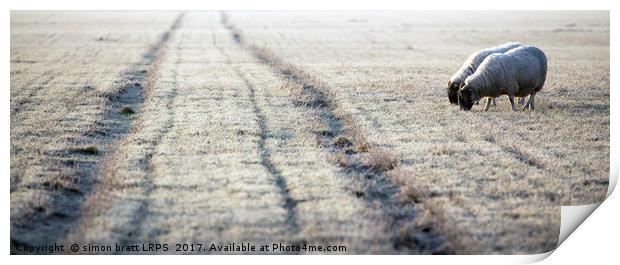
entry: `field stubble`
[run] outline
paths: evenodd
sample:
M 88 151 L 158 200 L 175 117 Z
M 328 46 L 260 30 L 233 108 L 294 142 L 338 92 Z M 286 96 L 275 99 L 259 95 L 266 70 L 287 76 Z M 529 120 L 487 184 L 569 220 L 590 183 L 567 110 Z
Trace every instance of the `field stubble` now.
M 466 14 L 422 12 L 332 13 L 258 13 L 236 12 L 141 13 L 146 24 L 137 23 L 126 13 L 76 13 L 70 20 L 66 13 L 11 13 L 11 244 L 33 244 L 58 240 L 100 243 L 230 241 L 261 243 L 273 242 L 330 244 L 343 242 L 351 253 L 541 253 L 554 247 L 559 233 L 559 205 L 592 203 L 602 199 L 607 190 L 609 165 L 609 13 L 516 13 L 486 12 L 471 26 Z M 506 41 L 519 41 L 539 46 L 549 55 L 549 76 L 535 112 L 511 112 L 504 98 L 490 112 L 462 112 L 449 104 L 443 87 L 447 79 L 471 51 Z M 70 24 L 79 34 L 62 31 L 57 27 L 38 28 L 37 23 L 50 22 Z M 50 43 L 44 52 L 33 42 Z

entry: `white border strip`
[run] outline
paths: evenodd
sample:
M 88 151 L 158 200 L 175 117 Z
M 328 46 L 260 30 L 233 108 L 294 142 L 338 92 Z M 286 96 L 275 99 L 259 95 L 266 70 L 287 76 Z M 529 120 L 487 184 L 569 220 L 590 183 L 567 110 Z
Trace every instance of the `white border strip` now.
M 248 0 L 219 0 L 215 1 L 179 0 L 162 2 L 146 1 L 111 0 L 98 2 L 88 1 L 64 0 L 47 1 L 43 0 L 1 1 L 4 10 L 0 16 L 4 28 L 0 59 L 3 74 L 0 78 L 4 88 L 10 88 L 10 81 L 7 74 L 10 68 L 9 58 L 10 52 L 10 35 L 9 10 L 175 10 L 188 9 L 213 10 L 398 10 L 510 10 L 516 7 L 521 10 L 610 10 L 612 1 L 596 0 L 581 1 L 571 0 L 559 2 L 532 0 L 520 0 L 518 7 L 507 1 L 477 0 L 460 1 L 438 0 L 424 2 L 388 0 L 376 1 L 365 0 L 349 1 L 318 0 L 301 2 L 297 1 L 273 0 L 252 1 Z M 348 256 L 306 256 L 302 258 L 263 256 L 210 256 L 209 260 L 218 263 L 244 262 L 248 263 L 263 262 L 272 264 L 289 263 L 294 260 L 296 264 L 314 264 L 327 261 L 344 261 L 363 264 L 407 261 L 430 262 L 437 264 L 519 264 L 537 262 L 549 256 L 553 251 L 532 255 L 492 256 Z M 58 257 L 40 256 L 36 257 L 10 256 L 16 262 L 56 264 L 106 264 L 117 261 L 166 263 L 184 261 L 204 262 L 204 256 L 104 256 L 94 259 L 88 256 L 70 257 Z M 618 138 L 612 132 L 618 132 L 618 108 L 613 107 L 619 102 L 618 93 L 610 90 L 610 177 L 607 197 L 609 197 L 617 184 L 619 171 L 617 146 Z M 559 245 L 566 240 L 569 236 L 601 203 L 581 206 L 562 206 L 561 211 L 561 223 Z M 10 94 L 9 89 L 4 89 L 1 93 L 4 103 L 0 109 L 0 117 L 4 120 L 0 126 L 2 135 L 0 146 L 3 150 L 0 165 L 7 180 L 10 173 L 10 146 L 9 142 L 10 126 L 9 106 Z M 2 241 L 0 246 L 8 255 L 9 249 L 9 221 L 10 197 L 7 193 L 3 198 L 4 211 L 1 222 L 6 229 L 1 231 Z M 611 9 L 611 40 L 610 47 L 614 47 L 617 25 L 616 12 Z M 610 53 L 611 73 L 617 68 L 616 55 L 611 48 Z M 611 87 L 620 87 L 612 73 L 611 77 Z M 8 191 L 6 180 L 2 185 L 4 192 Z
M 248 0 L 213 0 L 209 1 L 191 0 L 157 1 L 137 1 L 117 0 L 99 1 L 57 0 L 53 1 L 45 0 L 12 0 L 8 5 L 9 9 L 48 10 L 89 10 L 104 9 L 125 10 L 129 9 L 136 10 L 184 10 L 188 9 L 211 10 L 334 10 L 466 10 L 510 10 L 516 8 L 520 10 L 579 10 L 583 9 L 596 10 L 610 10 L 611 1 L 599 0 L 577 1 L 561 1 L 519 0 L 517 5 L 510 1 L 480 0 L 457 1 L 453 0 L 413 1 L 386 0 L 376 1 L 367 0 L 351 1 L 318 0 L 308 1 L 273 0 L 252 1 Z

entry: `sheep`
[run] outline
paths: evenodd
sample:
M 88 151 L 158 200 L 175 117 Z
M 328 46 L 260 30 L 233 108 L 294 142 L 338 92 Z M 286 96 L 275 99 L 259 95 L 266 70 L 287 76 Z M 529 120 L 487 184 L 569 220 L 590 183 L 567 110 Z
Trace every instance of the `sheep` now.
M 515 106 L 514 97 L 524 97 L 530 95 L 527 102 L 523 107 L 522 111 L 529 107 L 530 111 L 535 109 L 535 96 L 542 88 L 546 79 L 547 67 L 547 59 L 544 53 L 539 49 L 533 46 L 521 46 L 513 49 L 505 53 L 495 53 L 488 56 L 473 74 L 466 78 L 458 92 L 458 101 L 462 110 L 470 110 L 474 103 L 482 97 L 497 97 L 501 95 L 508 95 L 513 111 L 517 110 Z M 484 111 L 488 110 L 489 104 L 487 101 Z
M 523 46 L 523 44 L 516 42 L 508 42 L 498 46 L 478 51 L 470 55 L 457 72 L 452 75 L 448 82 L 448 97 L 451 104 L 458 105 L 458 91 L 460 87 L 462 82 L 469 76 L 474 73 L 477 68 L 488 55 L 495 53 L 503 53 L 508 51 L 514 48 Z M 495 105 L 495 100 L 493 97 L 493 105 Z

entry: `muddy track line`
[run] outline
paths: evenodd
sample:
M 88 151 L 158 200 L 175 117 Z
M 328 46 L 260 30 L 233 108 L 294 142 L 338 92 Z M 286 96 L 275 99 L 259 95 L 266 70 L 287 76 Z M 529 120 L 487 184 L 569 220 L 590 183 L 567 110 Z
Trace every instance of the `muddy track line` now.
M 253 84 L 248 79 L 238 66 L 233 66 L 230 56 L 223 48 L 215 43 L 215 37 L 213 44 L 226 59 L 226 64 L 230 66 L 234 69 L 236 75 L 243 81 L 249 92 L 249 99 L 253 107 L 255 115 L 256 115 L 260 133 L 259 137 L 258 146 L 261 159 L 261 163 L 275 179 L 275 183 L 283 199 L 283 206 L 286 210 L 287 214 L 286 222 L 290 231 L 294 234 L 298 233 L 300 229 L 297 220 L 297 211 L 296 206 L 297 202 L 289 193 L 286 179 L 281 174 L 272 161 L 271 156 L 271 151 L 267 149 L 266 144 L 267 139 L 269 136 L 269 129 L 267 128 L 264 111 L 259 106 L 256 101 L 256 92 Z
M 485 139 L 486 142 L 492 145 L 508 155 L 520 163 L 533 169 L 538 171 L 545 172 L 545 174 L 554 174 L 553 170 L 550 170 L 544 161 L 529 153 L 530 151 L 519 148 L 512 144 L 504 140 L 495 140 L 495 138 L 490 139 Z M 521 141 L 520 139 L 517 141 Z
M 126 94 L 130 93 L 132 95 L 117 101 L 124 105 L 123 109 L 138 113 L 148 111 L 147 104 L 154 104 L 166 110 L 165 116 L 160 123 L 150 126 L 144 114 L 139 114 L 127 136 L 118 144 L 118 148 L 112 151 L 101 164 L 99 171 L 102 179 L 96 190 L 88 197 L 82 206 L 82 216 L 78 227 L 74 229 L 68 237 L 69 241 L 84 242 L 89 242 L 90 238 L 86 235 L 92 222 L 92 216 L 99 212 L 108 210 L 112 206 L 101 201 L 113 196 L 117 189 L 122 188 L 128 185 L 134 188 L 133 192 L 141 196 L 127 203 L 129 206 L 126 218 L 120 221 L 115 228 L 113 239 L 103 242 L 116 242 L 122 244 L 134 242 L 136 237 L 143 237 L 142 223 L 149 213 L 149 197 L 155 188 L 150 175 L 154 170 L 154 165 L 151 161 L 157 146 L 173 126 L 173 110 L 171 106 L 176 96 L 176 88 L 173 84 L 160 94 L 155 90 L 158 85 L 160 74 L 160 67 L 166 56 L 169 41 L 180 26 L 185 13 L 180 13 L 167 31 L 163 33 L 159 39 L 143 57 L 145 69 L 136 69 L 129 79 L 138 81 L 128 88 Z M 132 152 L 134 142 L 145 143 L 137 151 L 140 155 L 140 159 L 133 161 L 127 161 L 127 152 Z M 131 176 L 121 176 L 117 170 L 124 165 L 123 163 L 131 163 Z M 136 136 L 139 131 L 149 130 L 153 132 L 153 137 L 143 139 Z M 130 182 L 124 182 L 128 178 Z M 121 201 L 116 203 L 125 203 Z
M 387 174 L 397 166 L 397 161 L 388 153 L 369 143 L 351 115 L 338 103 L 333 94 L 333 90 L 320 80 L 312 76 L 296 66 L 286 63 L 267 48 L 257 46 L 246 42 L 243 33 L 232 24 L 225 13 L 221 13 L 221 23 L 230 31 L 233 38 L 240 46 L 250 51 L 258 60 L 267 65 L 286 79 L 298 85 L 299 89 L 293 99 L 294 103 L 310 112 L 316 113 L 320 122 L 326 125 L 327 130 L 315 132 L 320 146 L 335 158 L 338 164 L 348 176 L 359 181 L 363 186 L 362 191 L 354 192 L 357 197 L 366 201 L 369 207 L 379 206 L 383 211 L 386 233 L 393 235 L 392 242 L 395 249 L 400 251 L 404 249 L 412 253 L 431 253 L 440 254 L 453 252 L 449 247 L 443 244 L 443 237 L 430 226 L 419 228 L 413 226 L 416 215 L 416 205 L 405 198 L 401 195 L 401 187 Z
M 267 244 L 271 242 L 284 242 L 292 236 L 287 221 L 288 214 L 283 205 L 283 200 L 274 177 L 264 165 L 261 151 L 257 144 L 261 141 L 261 130 L 250 96 L 250 92 L 225 59 L 210 43 L 212 17 L 192 12 L 185 17 L 183 27 L 170 42 L 166 61 L 160 68 L 160 77 L 153 97 L 144 103 L 144 122 L 122 149 L 122 156 L 113 164 L 118 164 L 117 177 L 129 176 L 118 181 L 118 186 L 112 185 L 108 194 L 101 193 L 100 198 L 110 198 L 103 207 L 94 203 L 92 208 L 100 211 L 86 217 L 83 227 L 85 241 L 96 243 L 102 242 L 161 243 L 179 243 L 226 244 L 230 242 L 254 242 L 258 244 Z M 151 166 L 147 173 L 138 169 L 145 154 L 153 154 L 149 159 Z M 172 112 L 174 125 L 161 137 L 157 136 Z M 273 128 L 266 124 L 269 131 L 264 141 L 267 151 L 273 150 L 269 144 L 273 142 Z M 143 217 L 138 224 L 134 215 L 145 201 L 149 202 Z M 177 92 L 173 104 L 168 106 L 166 96 L 174 85 Z M 152 191 L 145 194 L 145 177 L 152 184 Z M 169 249 L 166 254 L 182 254 Z M 203 251 L 194 254 L 212 254 Z M 270 162 L 280 169 L 274 160 Z
M 165 62 L 161 64 L 157 84 L 147 97 L 141 109 L 137 127 L 106 162 L 102 183 L 84 205 L 84 218 L 69 238 L 78 242 L 98 244 L 107 243 L 120 245 L 146 243 L 203 243 L 253 242 L 264 244 L 272 242 L 284 242 L 291 237 L 288 215 L 274 177 L 262 162 L 261 151 L 256 144 L 260 141 L 260 127 L 250 99 L 250 93 L 243 81 L 236 76 L 233 69 L 222 60 L 211 60 L 224 57 L 203 38 L 211 32 L 202 25 L 207 17 L 190 13 L 184 19 L 183 27 L 168 44 Z M 266 146 L 273 141 L 268 136 L 264 141 Z M 166 254 L 181 254 L 169 248 Z M 195 254 L 210 254 L 209 251 Z
M 242 237 L 258 239 L 262 241 L 272 238 L 272 242 L 280 242 L 286 245 L 299 245 L 308 244 L 325 246 L 340 244 L 347 246 L 346 253 L 396 253 L 383 231 L 379 211 L 369 208 L 353 194 L 347 191 L 356 184 L 341 172 L 339 168 L 325 158 L 325 152 L 316 144 L 312 121 L 315 114 L 308 113 L 291 102 L 289 96 L 282 92 L 289 83 L 269 67 L 258 60 L 246 49 L 241 49 L 231 36 L 229 31 L 223 28 L 212 33 L 213 45 L 221 58 L 216 64 L 226 70 L 227 76 L 235 76 L 234 91 L 243 90 L 242 95 L 234 96 L 240 99 L 232 101 L 244 106 L 246 113 L 244 120 L 252 120 L 248 125 L 252 128 L 250 133 L 243 133 L 253 139 L 249 146 L 253 146 L 258 157 L 255 163 L 261 166 L 262 176 L 265 180 L 263 185 L 270 185 L 269 204 L 280 209 L 260 209 L 262 215 L 269 215 L 270 223 L 282 223 L 277 226 L 278 235 L 266 237 L 251 233 L 247 233 Z M 263 145 L 268 152 L 270 162 L 286 182 L 286 194 L 294 199 L 296 221 L 298 229 L 293 230 L 287 222 L 291 220 L 284 204 L 281 190 L 278 186 L 276 178 L 262 166 L 258 145 L 260 132 L 254 106 L 261 110 L 267 132 Z M 246 221 L 259 226 L 251 230 L 275 229 L 271 226 L 255 223 L 261 219 L 252 217 Z M 244 79 L 237 76 L 236 71 L 240 72 L 254 90 L 253 101 Z M 285 253 L 307 253 L 303 251 L 293 251 Z M 226 236 L 221 239 L 229 240 L 234 238 Z M 233 65 L 227 65 L 227 56 Z M 246 182 L 251 180 L 246 178 L 240 181 Z M 218 28 L 223 25 L 217 23 Z
M 213 36 L 213 46 L 225 57 L 227 65 L 234 69 L 236 76 L 243 81 L 249 92 L 249 100 L 253 108 L 253 111 L 256 116 L 256 121 L 259 128 L 259 138 L 257 143 L 260 155 L 261 165 L 274 177 L 275 185 L 278 189 L 280 195 L 283 199 L 282 206 L 286 211 L 286 220 L 287 230 L 293 235 L 299 234 L 300 229 L 297 219 L 297 209 L 296 209 L 298 201 L 293 198 L 289 192 L 289 188 L 286 179 L 276 167 L 272 161 L 271 152 L 266 145 L 266 142 L 269 137 L 270 133 L 266 123 L 265 113 L 259 106 L 256 101 L 256 89 L 239 67 L 233 65 L 230 55 L 220 46 L 215 42 L 216 38 Z
M 524 164 L 531 167 L 544 171 L 546 170 L 546 168 L 543 163 L 538 160 L 534 158 L 530 155 L 514 147 L 504 144 L 499 144 L 502 150 L 507 153 L 511 154 L 515 159 Z
M 154 91 L 156 84 L 159 80 L 159 69 L 160 65 L 166 56 L 169 40 L 181 25 L 184 13 L 180 13 L 175 20 L 171 27 L 154 47 L 151 54 L 149 54 L 152 63 L 148 71 L 151 75 L 147 79 L 143 101 L 147 98 L 152 98 L 156 96 L 162 99 L 166 112 L 166 116 L 152 142 L 152 146 L 144 156 L 144 159 L 140 160 L 138 165 L 141 170 L 145 172 L 142 185 L 144 186 L 144 196 L 146 199 L 140 202 L 139 206 L 130 222 L 130 227 L 123 238 L 119 240 L 121 244 L 131 244 L 135 237 L 140 237 L 144 234 L 142 225 L 149 212 L 149 198 L 155 187 L 150 175 L 155 169 L 155 165 L 151 162 L 156 148 L 170 131 L 173 126 L 174 108 L 173 110 L 172 105 L 177 95 L 177 89 L 175 84 L 171 85 L 170 89 L 165 91 L 163 95 L 155 95 Z M 173 80 L 177 80 L 177 72 L 175 69 Z
M 137 122 L 131 117 L 133 113 L 140 109 L 150 86 L 155 84 L 157 77 L 158 57 L 172 33 L 179 25 L 182 15 L 179 15 L 169 30 L 163 33 L 156 43 L 152 45 L 142 57 L 142 61 L 132 67 L 131 71 L 124 73 L 125 82 L 118 90 L 105 95 L 108 99 L 103 117 L 89 128 L 82 137 L 75 139 L 68 149 L 66 154 L 59 154 L 66 158 L 64 163 L 74 168 L 78 177 L 76 187 L 62 188 L 52 195 L 47 206 L 19 216 L 12 217 L 12 225 L 11 250 L 17 245 L 30 245 L 42 243 L 57 242 L 64 240 L 74 228 L 83 213 L 83 204 L 87 203 L 93 190 L 101 181 L 98 176 L 106 171 L 105 166 L 110 158 L 116 152 L 115 147 L 121 140 L 126 138 L 135 128 Z M 15 233 L 22 230 L 24 233 Z
M 167 136 L 174 125 L 173 116 L 174 118 L 174 109 L 171 107 L 177 95 L 176 85 L 171 85 L 170 90 L 160 97 L 165 101 L 163 106 L 167 111 L 156 136 L 152 141 L 152 145 L 145 154 L 143 159 L 139 161 L 138 168 L 144 172 L 145 174 L 142 185 L 144 189 L 144 194 L 145 199 L 141 201 L 138 208 L 134 214 L 133 218 L 130 222 L 130 227 L 125 234 L 125 237 L 118 240 L 122 244 L 131 244 L 136 241 L 134 238 L 144 237 L 143 223 L 149 213 L 150 203 L 149 198 L 154 190 L 155 186 L 150 176 L 155 170 L 155 165 L 151 161 L 157 146 L 161 143 L 162 139 Z M 159 59 L 164 56 L 163 52 L 158 55 Z M 174 80 L 176 80 L 177 72 L 174 70 Z M 153 72 L 157 72 L 159 69 L 152 69 Z M 145 98 L 150 98 L 150 96 L 146 96 Z

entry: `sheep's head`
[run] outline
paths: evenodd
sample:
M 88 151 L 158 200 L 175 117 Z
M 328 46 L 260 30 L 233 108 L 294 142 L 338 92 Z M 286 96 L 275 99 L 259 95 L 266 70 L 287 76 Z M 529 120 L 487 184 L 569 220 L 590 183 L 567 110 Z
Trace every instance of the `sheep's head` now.
M 458 91 L 458 103 L 461 109 L 466 111 L 471 110 L 471 109 L 473 105 L 479 98 L 476 97 L 473 92 L 471 85 L 462 85 L 460 89 Z
M 456 82 L 449 81 L 448 84 L 447 90 L 448 94 L 448 97 L 451 104 L 458 105 L 458 92 L 460 83 Z

